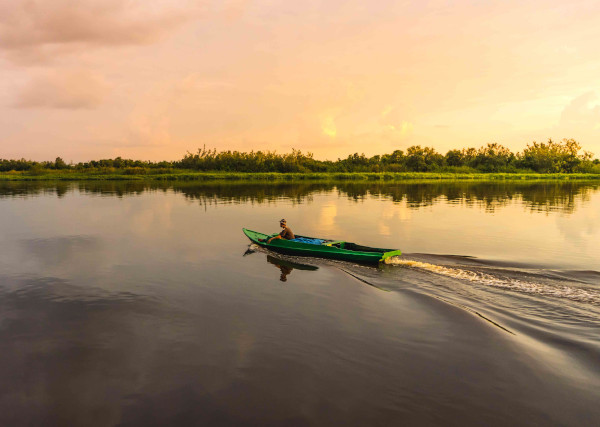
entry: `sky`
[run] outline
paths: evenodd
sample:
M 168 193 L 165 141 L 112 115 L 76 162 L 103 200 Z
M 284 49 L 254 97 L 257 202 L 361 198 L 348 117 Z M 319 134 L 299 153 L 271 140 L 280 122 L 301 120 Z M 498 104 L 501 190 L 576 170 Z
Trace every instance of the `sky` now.
M 415 145 L 430 146 L 443 153 L 452 148 L 478 147 L 494 141 L 518 152 L 533 141 L 572 138 L 600 158 L 600 3 L 596 0 L 463 1 L 309 0 L 294 2 L 287 0 L 0 0 L 0 158 L 53 159 L 58 156 L 74 162 L 118 156 L 146 160 L 175 160 L 204 146 L 221 150 L 275 150 L 281 153 L 299 149 L 321 159 L 335 159 L 352 153 L 381 154 Z

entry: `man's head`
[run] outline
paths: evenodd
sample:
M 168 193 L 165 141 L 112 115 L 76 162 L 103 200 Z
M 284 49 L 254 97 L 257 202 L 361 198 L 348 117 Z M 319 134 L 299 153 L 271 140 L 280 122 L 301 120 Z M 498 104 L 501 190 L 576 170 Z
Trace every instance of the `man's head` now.
M 285 219 L 281 219 L 280 222 L 280 226 L 284 228 L 286 227 L 286 221 Z

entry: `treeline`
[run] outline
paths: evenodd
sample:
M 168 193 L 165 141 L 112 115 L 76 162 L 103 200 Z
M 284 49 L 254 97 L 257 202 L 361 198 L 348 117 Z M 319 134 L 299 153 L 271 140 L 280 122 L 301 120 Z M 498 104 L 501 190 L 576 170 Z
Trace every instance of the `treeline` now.
M 313 154 L 294 150 L 287 154 L 279 154 L 269 151 L 240 152 L 201 148 L 195 153 L 187 153 L 181 160 L 170 162 L 166 161 L 156 162 L 133 160 L 118 158 L 68 164 L 60 156 L 53 161 L 39 162 L 24 160 L 8 160 L 0 159 L 0 171 L 26 171 L 36 173 L 51 170 L 94 171 L 120 170 L 131 174 L 151 172 L 157 173 L 172 171 L 176 169 L 200 171 L 242 172 L 424 172 L 526 172 L 549 173 L 600 173 L 600 160 L 592 158 L 592 154 L 583 150 L 579 143 L 572 139 L 564 139 L 558 143 L 550 139 L 545 143 L 532 142 L 522 152 L 514 153 L 507 148 L 496 143 L 491 143 L 479 148 L 454 149 L 442 154 L 430 147 L 412 146 L 405 151 L 397 150 L 389 154 L 377 155 L 370 157 L 356 153 L 335 161 L 323 161 L 314 159 Z
M 147 170 L 171 170 L 176 167 L 174 162 L 164 161 L 156 162 L 126 159 L 119 157 L 112 159 L 93 160 L 88 162 L 81 162 L 76 164 L 70 163 L 66 163 L 61 157 L 57 157 L 54 161 L 44 161 L 40 162 L 23 159 L 14 160 L 0 159 L 0 172 L 17 171 L 38 172 L 42 173 L 49 170 L 80 171 L 115 170 L 129 170 L 133 171 L 138 170 L 142 171 Z

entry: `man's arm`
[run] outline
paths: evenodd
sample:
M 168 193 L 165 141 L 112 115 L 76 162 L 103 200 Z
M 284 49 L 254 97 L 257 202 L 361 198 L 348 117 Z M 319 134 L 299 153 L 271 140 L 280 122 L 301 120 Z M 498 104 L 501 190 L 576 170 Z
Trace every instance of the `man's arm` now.
M 266 241 L 268 242 L 266 243 L 272 243 L 270 242 L 275 239 L 279 239 L 283 238 L 279 235 L 272 237 Z

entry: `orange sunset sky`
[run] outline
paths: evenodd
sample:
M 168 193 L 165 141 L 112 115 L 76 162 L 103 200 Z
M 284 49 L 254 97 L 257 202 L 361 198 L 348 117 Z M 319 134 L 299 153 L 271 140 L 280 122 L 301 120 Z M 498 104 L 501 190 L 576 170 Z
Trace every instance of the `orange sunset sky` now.
M 586 149 L 600 156 L 600 4 L 597 0 L 465 1 L 329 1 L 229 0 L 221 1 L 161 0 L 0 0 L 0 157 L 45 160 L 59 156 L 74 161 L 121 156 L 140 159 L 173 160 L 203 145 L 220 149 L 291 151 L 292 147 L 313 152 L 317 158 L 340 158 L 354 152 L 383 153 L 417 144 L 432 146 L 439 151 L 498 142 L 518 152 L 533 140 L 576 138 Z

